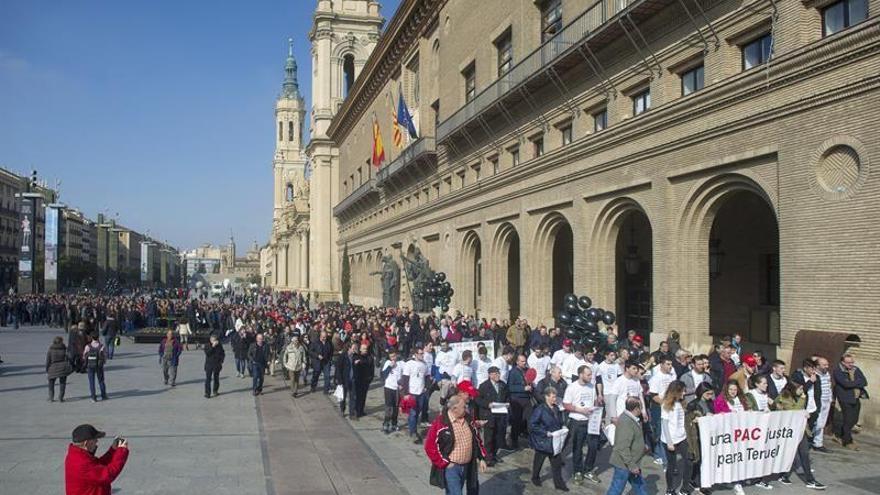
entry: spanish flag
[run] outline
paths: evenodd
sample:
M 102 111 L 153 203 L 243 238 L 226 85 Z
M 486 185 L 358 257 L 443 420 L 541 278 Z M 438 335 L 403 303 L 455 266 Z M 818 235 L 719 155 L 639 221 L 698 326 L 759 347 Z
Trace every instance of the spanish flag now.
M 372 162 L 373 168 L 379 169 L 384 161 L 385 159 L 384 147 L 382 141 L 379 125 L 377 120 L 374 115 L 373 130 L 373 139 Z

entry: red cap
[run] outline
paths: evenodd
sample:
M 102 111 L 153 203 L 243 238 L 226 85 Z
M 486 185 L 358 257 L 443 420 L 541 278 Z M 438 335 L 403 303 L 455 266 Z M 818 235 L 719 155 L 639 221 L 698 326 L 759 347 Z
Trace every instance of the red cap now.
M 750 367 L 755 367 L 757 364 L 756 358 L 751 354 L 745 354 L 742 358 L 742 362 Z
M 641 343 L 643 342 L 643 338 L 639 335 L 635 335 L 632 339 L 634 343 L 635 342 Z
M 468 380 L 464 380 L 457 385 L 458 392 L 463 392 L 468 394 L 472 398 L 476 398 L 479 394 L 477 390 L 473 386 L 472 382 Z
M 572 344 L 572 340 L 570 339 L 564 339 L 562 344 L 564 345 L 562 346 L 571 346 Z

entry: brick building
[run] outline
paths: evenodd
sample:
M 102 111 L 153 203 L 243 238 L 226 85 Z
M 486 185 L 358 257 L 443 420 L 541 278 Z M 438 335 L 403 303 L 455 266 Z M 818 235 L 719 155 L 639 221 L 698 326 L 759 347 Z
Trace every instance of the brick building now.
M 380 283 L 368 274 L 378 269 L 382 254 L 403 255 L 421 250 L 436 270 L 446 272 L 455 290 L 453 309 L 490 318 L 526 317 L 530 323 L 552 324 L 564 293 L 588 294 L 599 306 L 617 311 L 622 329 L 635 329 L 654 341 L 677 329 L 686 347 L 705 352 L 714 337 L 739 332 L 749 342 L 787 360 L 800 330 L 840 331 L 858 335 L 863 343 L 854 352 L 869 376 L 880 377 L 880 316 L 873 301 L 880 269 L 874 250 L 880 243 L 880 179 L 869 172 L 880 151 L 880 0 L 777 0 L 739 1 L 588 0 L 403 0 L 326 132 L 339 154 L 332 164 L 340 199 L 332 210 L 339 226 L 338 256 L 348 247 L 353 302 L 376 305 L 381 299 Z M 392 113 L 401 90 L 416 119 L 420 138 L 397 148 L 392 141 Z M 370 165 L 373 121 L 378 122 L 388 159 L 377 172 Z

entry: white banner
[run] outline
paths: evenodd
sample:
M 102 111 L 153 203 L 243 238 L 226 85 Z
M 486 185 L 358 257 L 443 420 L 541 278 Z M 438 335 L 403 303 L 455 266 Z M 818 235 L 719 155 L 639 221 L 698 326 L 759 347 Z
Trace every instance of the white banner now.
M 776 412 L 748 412 L 719 414 L 698 419 L 701 447 L 701 486 L 705 488 L 718 483 L 728 483 L 757 478 L 771 474 L 789 471 L 799 444 L 804 434 L 807 417 L 805 411 L 780 411 Z
M 478 347 L 480 343 L 484 344 L 487 349 L 487 355 L 490 359 L 494 359 L 495 356 L 494 351 L 494 340 L 484 340 L 482 341 L 473 341 L 454 343 L 449 343 L 450 350 L 456 351 L 456 362 L 461 361 L 461 353 L 465 350 L 471 350 L 473 358 L 475 361 L 478 356 Z

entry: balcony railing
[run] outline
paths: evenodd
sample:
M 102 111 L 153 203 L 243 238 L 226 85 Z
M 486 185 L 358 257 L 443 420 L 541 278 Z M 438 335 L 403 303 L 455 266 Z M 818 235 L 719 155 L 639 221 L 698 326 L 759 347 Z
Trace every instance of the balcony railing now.
M 411 165 L 418 162 L 419 159 L 429 154 L 434 154 L 436 149 L 435 140 L 433 137 L 423 137 L 418 139 L 402 151 L 402 153 L 385 167 L 379 170 L 376 175 L 376 184 L 379 186 Z
M 442 142 L 455 131 L 493 105 L 500 99 L 552 65 L 563 56 L 580 45 L 622 11 L 643 0 L 599 0 L 556 34 L 529 54 L 506 73 L 483 90 L 437 127 L 436 137 L 438 142 Z
M 352 193 L 340 202 L 333 210 L 334 216 L 341 216 L 344 212 L 364 199 L 369 195 L 375 193 L 376 180 L 371 178 L 352 192 Z

